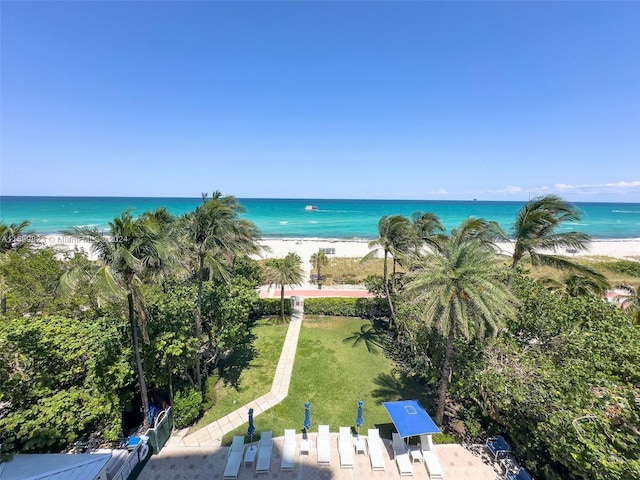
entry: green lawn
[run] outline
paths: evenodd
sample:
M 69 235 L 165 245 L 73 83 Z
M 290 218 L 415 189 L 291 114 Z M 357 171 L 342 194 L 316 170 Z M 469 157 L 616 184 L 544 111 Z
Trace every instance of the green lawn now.
M 218 419 L 270 391 L 279 358 L 287 331 L 289 325 L 270 325 L 260 321 L 252 330 L 245 343 L 239 346 L 225 363 L 225 370 L 222 378 L 214 390 L 214 385 L 219 377 L 211 377 L 207 380 L 205 405 L 211 406 L 197 423 L 189 429 L 191 433 Z
M 376 331 L 371 329 L 371 323 L 361 319 L 306 316 L 301 329 L 289 393 L 285 400 L 254 419 L 258 435 L 261 430 L 271 430 L 275 436 L 282 436 L 285 428 L 294 428 L 301 432 L 304 418 L 304 402 L 311 402 L 311 431 L 317 431 L 318 424 L 329 424 L 332 431 L 337 431 L 340 426 L 355 427 L 357 400 L 364 400 L 364 424 L 361 431 L 376 427 L 380 428 L 382 436 L 390 436 L 392 424 L 380 402 L 416 397 L 426 404 L 414 382 L 400 377 L 394 373 L 394 363 L 386 357 L 382 350 L 365 341 L 354 344 L 354 338 L 367 338 L 375 341 Z M 232 436 L 246 434 L 246 424 L 223 437 L 223 444 L 229 444 Z M 238 399 L 237 405 L 247 404 L 247 398 Z M 269 380 L 267 391 L 271 384 Z

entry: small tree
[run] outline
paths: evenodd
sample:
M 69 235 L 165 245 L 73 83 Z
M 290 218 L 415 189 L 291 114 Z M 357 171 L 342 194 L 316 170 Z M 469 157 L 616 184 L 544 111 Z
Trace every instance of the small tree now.
M 284 290 L 286 285 L 292 286 L 301 285 L 304 277 L 304 273 L 301 265 L 302 261 L 296 253 L 290 252 L 285 258 L 279 259 L 270 259 L 266 262 L 265 277 L 265 281 L 269 286 L 273 285 L 280 286 L 281 290 L 280 307 L 280 315 L 281 321 L 284 321 Z
M 313 254 L 310 259 L 310 262 L 316 270 L 318 289 L 322 289 L 322 283 L 321 268 L 328 266 L 329 261 L 327 256 L 323 249 L 319 249 L 318 252 Z

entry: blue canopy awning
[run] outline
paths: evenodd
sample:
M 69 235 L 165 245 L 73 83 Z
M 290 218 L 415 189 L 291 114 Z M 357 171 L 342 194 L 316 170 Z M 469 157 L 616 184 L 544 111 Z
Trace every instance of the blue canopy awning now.
M 393 402 L 381 402 L 387 411 L 399 434 L 403 438 L 425 434 L 432 434 L 441 433 L 439 429 L 418 400 L 404 400 Z

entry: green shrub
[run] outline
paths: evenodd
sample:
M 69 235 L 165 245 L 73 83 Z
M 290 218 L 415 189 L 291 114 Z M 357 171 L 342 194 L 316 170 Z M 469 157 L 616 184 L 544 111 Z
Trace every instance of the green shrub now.
M 383 298 L 361 298 L 339 297 L 325 297 L 321 298 L 306 298 L 304 302 L 304 314 L 317 315 L 346 316 L 350 317 L 369 318 L 389 317 L 389 308 L 387 300 Z M 280 299 L 260 299 L 256 306 L 251 318 L 257 318 L 280 315 Z M 285 301 L 285 316 L 291 316 L 291 305 L 288 297 Z
M 636 277 L 640 278 L 640 262 L 633 261 L 627 260 L 618 260 L 614 262 L 603 262 L 598 264 L 598 267 L 608 270 L 615 273 Z
M 358 316 L 356 314 L 356 298 L 340 297 L 326 297 L 322 298 L 309 298 L 305 299 L 304 310 L 305 314 L 316 315 L 345 316 L 352 317 Z
M 255 303 L 254 307 L 254 311 L 252 313 L 252 318 L 259 318 L 263 317 L 279 315 L 280 313 L 280 299 L 271 298 L 269 299 L 261 299 Z M 284 307 L 285 305 L 285 316 L 291 316 L 291 303 L 289 298 L 285 298 Z
M 192 387 L 186 387 L 176 393 L 174 397 L 174 423 L 176 428 L 185 428 L 191 424 L 200 416 L 201 412 L 202 397 L 199 391 Z

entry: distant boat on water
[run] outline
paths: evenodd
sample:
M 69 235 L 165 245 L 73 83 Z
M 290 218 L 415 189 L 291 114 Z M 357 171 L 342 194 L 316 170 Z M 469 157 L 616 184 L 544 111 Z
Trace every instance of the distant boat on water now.
M 318 211 L 318 207 L 313 205 L 308 205 L 304 207 L 305 211 Z

